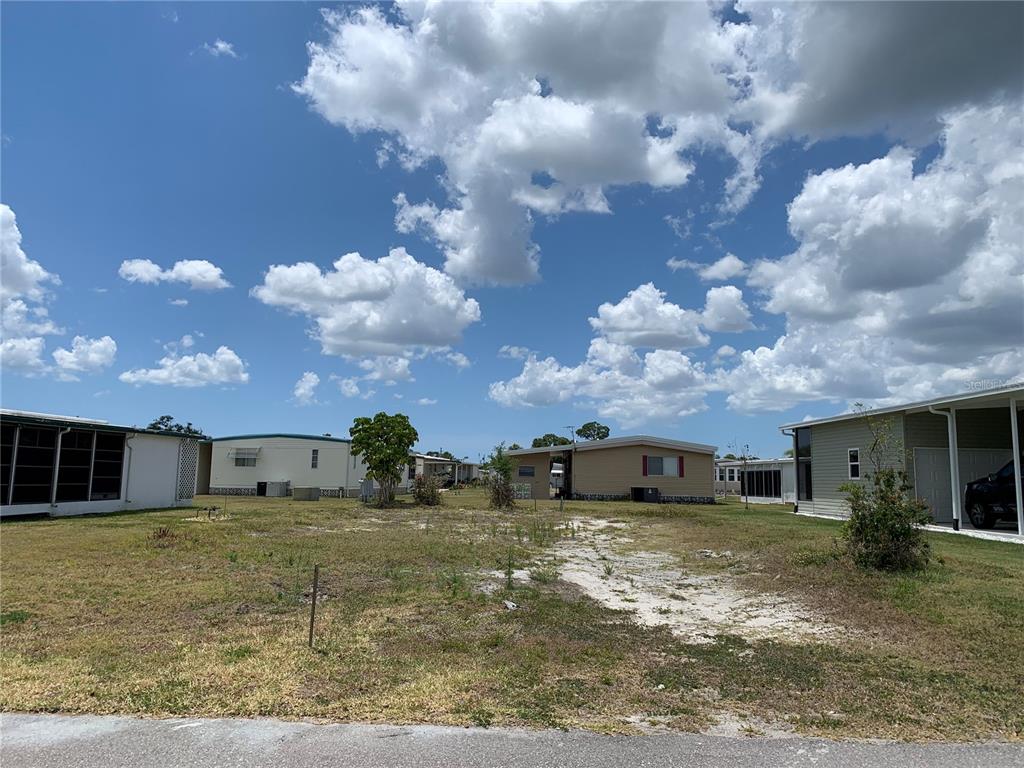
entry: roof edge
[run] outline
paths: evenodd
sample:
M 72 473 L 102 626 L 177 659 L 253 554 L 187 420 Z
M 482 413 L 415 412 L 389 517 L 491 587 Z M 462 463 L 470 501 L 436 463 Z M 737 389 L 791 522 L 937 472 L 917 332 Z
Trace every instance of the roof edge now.
M 1024 400 L 1024 382 L 1016 382 L 1006 386 L 955 394 L 902 404 L 831 416 L 780 425 L 779 430 L 792 429 L 859 418 L 898 413 L 911 410 L 923 409 L 929 406 L 937 406 L 1004 395 L 1011 396 L 1019 393 Z

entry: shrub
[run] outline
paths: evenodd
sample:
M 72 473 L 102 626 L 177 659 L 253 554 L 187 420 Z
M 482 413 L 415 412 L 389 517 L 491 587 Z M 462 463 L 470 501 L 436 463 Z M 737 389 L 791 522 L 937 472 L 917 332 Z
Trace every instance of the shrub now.
M 491 508 L 498 510 L 509 510 L 515 508 L 515 496 L 512 481 L 512 475 L 514 467 L 514 461 L 507 453 L 503 442 L 495 447 L 487 463 L 490 470 L 489 491 Z
M 414 478 L 412 490 L 413 496 L 417 504 L 428 506 L 438 506 L 441 502 L 440 487 L 437 478 L 433 476 L 418 475 Z
M 929 560 L 929 546 L 921 526 L 931 520 L 926 504 L 910 495 L 906 472 L 887 467 L 879 469 L 867 477 L 865 483 L 847 483 L 839 488 L 846 493 L 851 515 L 842 532 L 847 551 L 858 566 L 887 571 L 903 571 L 923 568 Z

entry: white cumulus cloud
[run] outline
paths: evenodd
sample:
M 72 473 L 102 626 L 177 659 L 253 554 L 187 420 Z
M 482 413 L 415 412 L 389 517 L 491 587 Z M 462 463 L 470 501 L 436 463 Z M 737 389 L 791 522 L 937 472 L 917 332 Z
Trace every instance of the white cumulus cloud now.
M 172 353 L 159 360 L 156 368 L 128 370 L 120 374 L 119 379 L 123 382 L 136 385 L 151 384 L 193 388 L 219 384 L 239 384 L 248 382 L 249 374 L 246 370 L 246 364 L 231 348 L 221 345 L 213 354 L 201 353 L 182 355 Z
M 238 55 L 234 48 L 233 44 L 217 37 L 213 43 L 203 43 L 203 49 L 212 56 L 217 58 L 221 57 L 238 58 Z
M 310 333 L 320 344 L 323 353 L 358 361 L 366 379 L 391 383 L 411 379 L 410 360 L 429 354 L 440 354 L 457 366 L 467 358 L 451 350 L 451 345 L 459 342 L 465 329 L 480 319 L 480 305 L 456 285 L 451 277 L 416 260 L 401 247 L 374 261 L 364 258 L 357 253 L 346 254 L 334 262 L 332 269 L 324 271 L 310 262 L 270 266 L 262 284 L 252 289 L 251 294 L 263 303 L 306 316 L 312 323 Z
M 293 387 L 293 396 L 296 402 L 300 405 L 310 405 L 316 403 L 316 390 L 320 382 L 320 378 L 315 372 L 305 371 Z
M 421 229 L 443 249 L 447 272 L 465 281 L 516 284 L 534 281 L 539 275 L 540 248 L 532 240 L 533 218 L 578 211 L 605 214 L 612 210 L 605 191 L 617 185 L 643 184 L 655 189 L 679 187 L 689 180 L 697 155 L 710 146 L 733 156 L 737 168 L 723 191 L 728 207 L 741 208 L 757 186 L 758 143 L 754 135 L 733 129 L 727 117 L 739 91 L 730 73 L 745 65 L 728 27 L 704 4 L 401 3 L 391 13 L 377 8 L 324 11 L 327 40 L 309 44 L 309 67 L 296 88 L 325 119 L 354 133 L 383 133 L 378 163 L 393 155 L 409 170 L 435 157 L 444 165 L 446 201 L 396 199 L 396 226 L 403 232 Z
M 667 266 L 674 271 L 681 269 L 689 269 L 695 271 L 703 281 L 726 281 L 744 275 L 747 270 L 747 265 L 740 259 L 731 253 L 728 253 L 724 256 L 710 264 L 672 258 L 666 262 Z
M 179 260 L 169 269 L 163 269 L 149 259 L 132 259 L 123 261 L 118 270 L 119 276 L 128 281 L 149 284 L 155 284 L 161 282 L 174 282 L 188 284 L 191 289 L 208 291 L 225 289 L 232 286 L 224 277 L 221 268 L 206 260 Z
M 82 336 L 74 336 L 70 349 L 58 348 L 52 354 L 58 369 L 58 375 L 67 380 L 77 380 L 77 373 L 94 373 L 113 364 L 117 350 L 117 343 L 109 336 L 93 339 Z

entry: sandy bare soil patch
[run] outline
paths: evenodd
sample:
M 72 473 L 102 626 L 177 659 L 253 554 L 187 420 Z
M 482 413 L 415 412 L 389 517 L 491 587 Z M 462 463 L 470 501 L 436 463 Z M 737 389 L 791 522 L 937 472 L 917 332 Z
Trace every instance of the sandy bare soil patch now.
M 604 606 L 633 613 L 638 623 L 645 626 L 667 626 L 675 635 L 693 643 L 711 643 L 720 635 L 729 634 L 751 639 L 768 639 L 797 641 L 826 640 L 839 636 L 840 628 L 821 620 L 804 607 L 778 594 L 745 590 L 729 574 L 698 575 L 684 572 L 672 556 L 657 552 L 623 552 L 616 545 L 631 540 L 618 533 L 628 529 L 628 524 L 605 520 L 580 518 L 573 521 L 577 531 L 575 537 L 563 539 L 554 549 L 561 561 L 560 579 L 575 585 Z

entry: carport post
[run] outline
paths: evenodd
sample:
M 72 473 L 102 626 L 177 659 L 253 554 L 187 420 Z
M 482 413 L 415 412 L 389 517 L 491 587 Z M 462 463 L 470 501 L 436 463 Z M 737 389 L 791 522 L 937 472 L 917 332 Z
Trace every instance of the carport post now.
M 1011 430 L 1014 472 L 1015 494 L 1017 513 L 1018 534 L 1024 536 L 1024 503 L 1022 503 L 1022 480 L 1021 453 L 1017 413 L 1017 404 L 1015 399 L 1011 398 L 1009 402 L 1010 408 Z
M 954 530 L 961 530 L 961 501 L 959 471 L 956 419 L 956 411 L 953 407 L 947 411 L 937 410 L 932 406 L 928 406 L 928 410 L 934 414 L 944 416 L 947 420 L 948 446 L 951 481 L 951 496 Z

